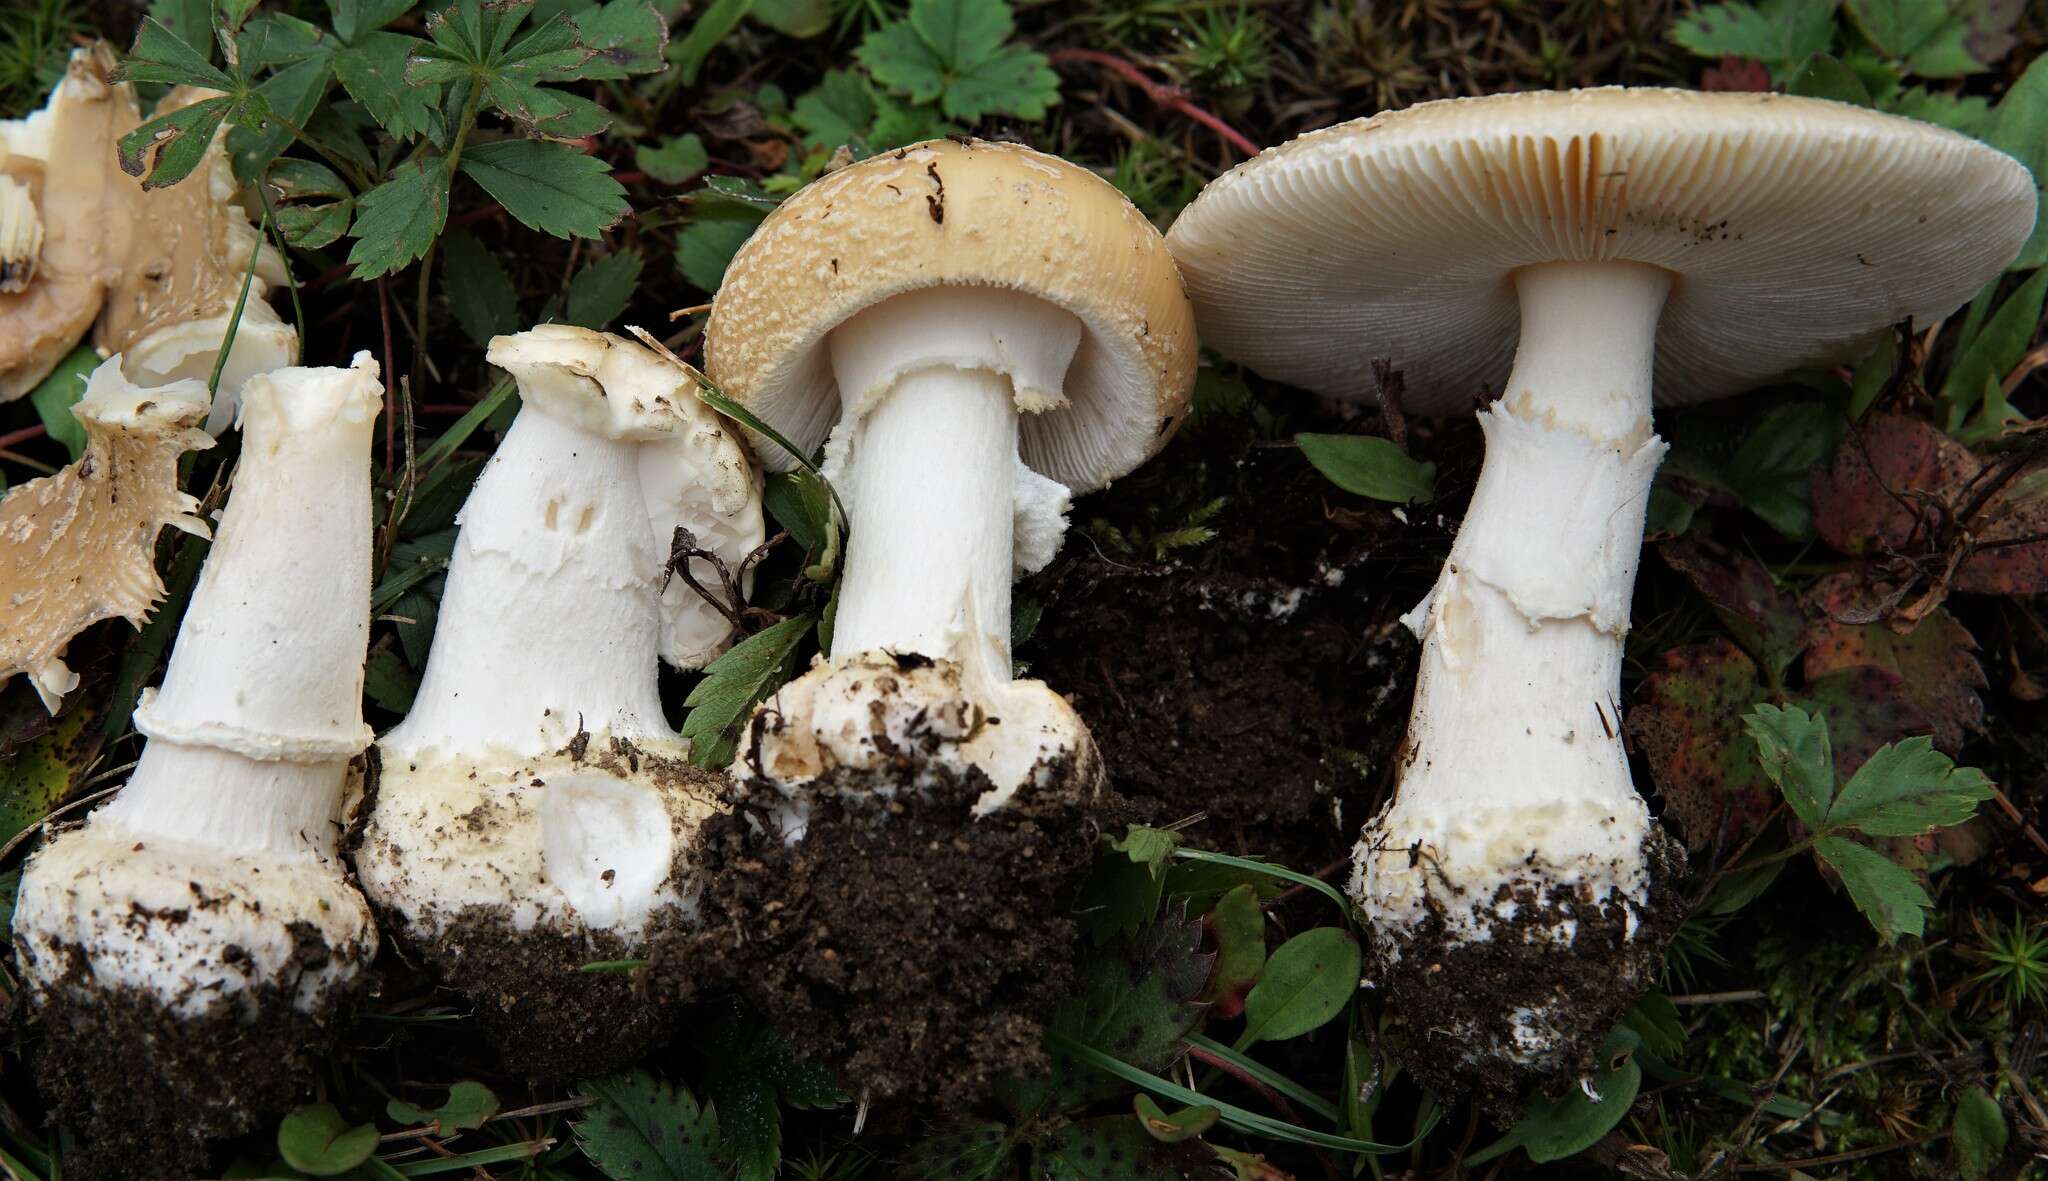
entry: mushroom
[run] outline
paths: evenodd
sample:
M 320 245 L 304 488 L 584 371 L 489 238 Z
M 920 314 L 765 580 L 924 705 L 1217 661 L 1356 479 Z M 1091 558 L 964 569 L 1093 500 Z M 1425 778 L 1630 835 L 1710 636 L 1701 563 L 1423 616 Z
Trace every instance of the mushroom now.
M 826 444 L 825 472 L 847 510 L 848 540 L 828 659 L 766 704 L 734 776 L 789 797 L 799 827 L 807 793 L 894 788 L 903 777 L 896 753 L 922 746 L 926 770 L 981 777 L 980 812 L 996 811 L 1024 784 L 1092 796 L 1100 770 L 1091 738 L 1070 704 L 1039 681 L 1011 679 L 1011 578 L 1043 567 L 1059 548 L 1070 492 L 1097 490 L 1154 454 L 1171 434 L 1191 390 L 1195 360 L 1192 313 L 1157 231 L 1112 187 L 1085 169 L 1014 144 L 941 140 L 901 149 L 831 173 L 787 200 L 736 254 L 717 295 L 706 337 L 707 369 L 724 391 L 803 450 Z M 796 460 L 769 441 L 756 443 L 783 468 Z
M 67 69 L 44 108 L 22 119 L 0 122 L 0 403 L 28 394 L 77 343 L 100 312 L 106 288 L 117 279 L 130 232 L 124 204 L 133 185 L 117 170 L 115 143 L 139 122 L 130 88 L 109 81 L 116 65 L 112 49 L 104 43 L 72 51 Z
M 133 225 L 119 280 L 109 291 L 94 342 L 103 354 L 121 354 L 129 378 L 149 386 L 185 378 L 210 381 L 254 255 L 254 271 L 207 425 L 216 436 L 233 423 L 242 385 L 252 376 L 295 363 L 299 344 L 295 327 L 283 321 L 267 300 L 271 290 L 288 282 L 284 260 L 260 235 L 235 197 L 238 188 L 225 144 L 231 128 L 222 124 L 193 175 L 168 188 L 146 189 L 132 178 L 118 177 Z M 211 97 L 213 92 L 182 86 L 170 92 L 156 107 L 158 117 Z
M 677 524 L 704 538 L 723 535 L 742 554 L 761 539 L 758 483 L 739 441 L 696 396 L 695 376 L 622 337 L 552 324 L 491 341 L 488 357 L 518 380 L 523 407 L 468 497 L 424 677 L 408 717 L 377 743 L 381 762 L 356 863 L 365 888 L 421 957 L 476 1000 L 512 1065 L 536 1076 L 580 1075 L 616 1067 L 658 1044 L 667 1016 L 633 999 L 626 977 L 576 973 L 582 963 L 636 957 L 654 931 L 688 924 L 694 907 L 687 846 L 697 826 L 716 809 L 716 776 L 687 765 L 688 745 L 666 721 L 657 689 L 658 651 L 708 657 L 732 627 L 662 599 L 669 540 Z
M 1433 591 L 1406 619 L 1424 647 L 1396 797 L 1364 827 L 1349 888 L 1375 931 L 1373 981 L 1407 1027 L 1407 1061 L 1431 1086 L 1503 1097 L 1531 1076 L 1555 1082 L 1584 1071 L 1601 1036 L 1651 979 L 1680 913 L 1666 886 L 1682 860 L 1634 790 L 1621 735 L 1619 674 L 1650 483 L 1666 445 L 1651 430 L 1652 396 L 1675 405 L 1741 392 L 1807 363 L 1845 357 L 1894 321 L 1939 319 L 2000 273 L 2029 234 L 2037 195 L 2025 169 L 1998 152 L 1946 130 L 1845 105 L 1774 95 L 1609 89 L 1440 101 L 1311 133 L 1247 162 L 1210 185 L 1169 232 L 1208 343 L 1268 376 L 1348 401 L 1368 397 L 1370 361 L 1383 357 L 1404 374 L 1410 412 L 1457 413 L 1485 389 L 1501 395 L 1478 414 L 1488 452 L 1465 522 Z
M 339 812 L 349 764 L 372 739 L 359 714 L 369 618 L 371 511 L 368 452 L 382 389 L 366 352 L 348 369 L 285 369 L 251 380 L 244 412 L 245 442 L 231 497 L 182 625 L 161 690 L 145 694 L 134 722 L 147 741 L 128 784 L 81 825 L 61 832 L 26 863 L 11 925 L 30 999 L 48 1035 L 38 1066 L 61 1119 L 86 1133 L 84 1171 L 109 1176 L 189 1176 L 204 1163 L 205 1139 L 245 1132 L 304 1089 L 360 987 L 377 942 L 369 910 L 338 857 Z M 184 383 L 140 396 L 191 401 Z M 147 1128 L 150 1162 L 136 1159 L 136 1126 Z M 104 368 L 105 388 L 135 393 Z
M 833 171 L 783 202 L 734 257 L 717 294 L 706 335 L 707 369 L 727 394 L 806 453 L 824 445 L 824 472 L 845 508 L 848 531 L 827 653 L 755 711 L 732 769 L 741 815 L 706 826 L 719 870 L 706 884 L 707 939 L 655 955 L 654 977 L 687 993 L 692 973 L 734 975 L 789 1017 L 801 1052 L 828 1057 L 860 1091 L 882 1098 L 924 1088 L 966 1100 L 988 1083 L 989 1056 L 1034 1052 L 1044 996 L 1071 981 L 1043 949 L 1072 941 L 1058 897 L 1088 862 L 1104 771 L 1093 740 L 1070 702 L 1040 681 L 1014 679 L 1010 647 L 1012 577 L 1043 567 L 1059 548 L 1071 492 L 1099 489 L 1164 447 L 1190 395 L 1196 358 L 1191 310 L 1159 233 L 1114 187 L 1080 167 L 1014 144 L 945 140 L 911 146 Z M 933 889 L 922 842 L 1020 857 L 998 918 L 978 891 Z M 898 933 L 901 900 L 915 899 L 916 937 Z M 881 917 L 844 911 L 862 898 L 889 899 Z M 757 438 L 771 462 L 786 468 L 799 458 Z
M 85 394 L 70 410 L 85 428 L 86 444 L 80 459 L 54 474 L 17 486 L 0 501 L 0 601 L 10 608 L 0 627 L 0 682 L 24 671 L 52 714 L 79 680 L 61 658 L 70 639 L 95 621 L 119 617 L 139 626 L 164 590 L 155 566 L 156 539 L 166 525 L 204 538 L 207 526 L 194 514 L 198 503 L 179 489 L 178 458 L 187 451 L 210 448 L 214 440 L 197 427 L 208 411 L 204 384 L 184 381 L 146 390 L 123 377 L 118 356 L 100 365 L 89 377 Z

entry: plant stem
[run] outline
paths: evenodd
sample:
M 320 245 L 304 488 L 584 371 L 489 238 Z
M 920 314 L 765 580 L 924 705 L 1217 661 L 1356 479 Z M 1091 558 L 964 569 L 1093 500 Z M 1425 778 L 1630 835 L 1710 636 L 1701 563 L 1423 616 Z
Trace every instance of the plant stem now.
M 438 236 L 429 244 L 419 263 L 414 330 L 415 344 L 410 370 L 411 380 L 407 396 L 416 395 L 421 385 L 429 309 L 432 268 L 438 248 Z M 454 183 L 467 137 L 475 127 L 482 91 L 480 86 L 473 83 L 465 103 L 457 131 L 447 153 L 447 164 L 451 189 Z

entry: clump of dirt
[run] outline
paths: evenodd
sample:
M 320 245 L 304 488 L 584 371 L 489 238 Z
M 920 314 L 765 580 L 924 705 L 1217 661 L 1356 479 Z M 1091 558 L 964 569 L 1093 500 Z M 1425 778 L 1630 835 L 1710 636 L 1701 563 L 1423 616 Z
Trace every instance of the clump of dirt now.
M 1098 833 L 1094 801 L 1099 775 L 1085 785 L 1069 766 L 1034 779 L 1069 785 L 1065 790 L 1026 789 L 992 814 L 976 818 L 972 806 L 991 785 L 978 768 L 957 774 L 933 767 L 922 793 L 902 792 L 891 800 L 821 781 L 801 840 L 787 844 L 773 811 L 749 801 L 707 822 L 694 857 L 704 885 L 698 931 L 658 943 L 647 975 L 654 992 L 686 1000 L 708 985 L 728 983 L 776 1020 L 799 1056 L 830 1064 L 849 1093 L 875 1102 L 881 1120 L 929 1099 L 959 1111 L 979 1100 L 1000 1074 L 1043 1070 L 1042 1021 L 1053 1005 L 1073 991 L 1076 929 L 1065 910 L 1073 887 L 1087 869 Z
M 1532 1084 L 1552 1099 L 1560 1097 L 1579 1079 L 1594 1073 L 1599 1042 L 1657 976 L 1665 949 L 1686 915 L 1685 901 L 1678 887 L 1687 865 L 1681 845 L 1654 827 L 1642 846 L 1648 883 L 1648 906 L 1636 910 L 1613 898 L 1592 903 L 1567 884 L 1526 880 L 1502 885 L 1484 909 L 1513 904 L 1513 918 L 1495 921 L 1486 940 L 1476 940 L 1449 929 L 1443 917 L 1447 904 L 1477 910 L 1468 899 L 1427 899 L 1431 914 L 1405 931 L 1375 931 L 1369 947 L 1371 982 L 1396 1022 L 1399 1059 L 1431 1093 L 1447 1097 L 1470 1093 L 1503 1128 L 1519 1116 L 1519 1099 Z M 1564 1048 L 1535 1064 L 1515 1060 L 1532 1023 L 1558 1039 Z M 1561 943 L 1556 928 L 1574 923 L 1576 933 Z
M 1019 588 L 1019 597 L 1043 602 L 1044 622 L 1020 652 L 1033 675 L 1070 697 L 1097 737 L 1113 786 L 1144 823 L 1165 824 L 1204 815 L 1185 835 L 1201 847 L 1266 857 L 1309 873 L 1344 857 L 1360 826 L 1389 786 L 1393 752 L 1404 728 L 1417 644 L 1397 619 L 1427 591 L 1457 518 L 1455 508 L 1410 511 L 1405 523 L 1390 509 L 1338 491 L 1294 449 L 1271 447 L 1211 459 L 1235 471 L 1212 540 L 1153 562 L 1101 548 L 1084 535 L 1070 538 L 1059 563 Z M 1075 510 L 1076 527 L 1162 495 L 1152 482 L 1175 477 L 1174 464 L 1163 462 Z
M 63 976 L 33 1004 L 43 1037 L 35 1058 L 39 1084 L 50 1105 L 52 1120 L 80 1133 L 80 1143 L 64 1156 L 65 1175 L 78 1181 L 178 1181 L 207 1174 L 209 1142 L 248 1133 L 284 1112 L 310 1090 L 317 1066 L 328 1061 L 352 1022 L 362 991 L 330 988 L 311 1012 L 295 1006 L 299 977 L 324 970 L 334 956 L 352 954 L 329 946 L 312 923 L 293 923 L 295 950 L 276 978 L 217 1001 L 197 1017 L 170 1013 L 159 994 L 130 986 L 106 987 L 94 980 L 84 948 L 60 943 L 54 950 L 67 961 Z

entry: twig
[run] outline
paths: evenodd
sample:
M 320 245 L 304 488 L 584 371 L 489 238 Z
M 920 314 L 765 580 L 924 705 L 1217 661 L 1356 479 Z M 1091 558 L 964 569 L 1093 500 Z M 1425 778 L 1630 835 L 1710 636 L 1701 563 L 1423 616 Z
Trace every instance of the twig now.
M 1764 999 L 1766 995 L 1763 991 L 1755 989 L 1746 989 L 1721 992 L 1679 995 L 1667 998 L 1676 1006 L 1707 1005 L 1742 1002 Z
M 1862 1159 L 1925 1145 L 1946 1138 L 1950 1133 L 1941 1131 L 1922 1138 L 1905 1140 L 1818 1157 L 1811 1157 L 1798 1160 L 1740 1166 L 1736 1171 L 1746 1173 L 1777 1172 L 1792 1172 Z
M 37 424 L 0 435 L 0 449 L 10 448 L 21 443 L 32 441 L 43 436 L 46 432 L 44 426 Z
M 1181 88 L 1151 81 L 1135 64 L 1108 52 L 1081 48 L 1064 48 L 1053 51 L 1047 58 L 1054 65 L 1082 62 L 1096 65 L 1109 70 L 1143 91 L 1156 105 L 1172 110 L 1210 129 L 1246 156 L 1257 156 L 1260 150 L 1254 143 L 1219 118 L 1193 102 Z

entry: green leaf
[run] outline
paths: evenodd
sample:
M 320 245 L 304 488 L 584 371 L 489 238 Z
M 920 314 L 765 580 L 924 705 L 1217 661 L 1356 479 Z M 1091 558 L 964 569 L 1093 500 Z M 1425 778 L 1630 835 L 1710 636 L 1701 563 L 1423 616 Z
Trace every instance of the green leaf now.
M 1982 1087 L 1971 1087 L 1958 1096 L 1951 1131 L 1952 1147 L 1959 1170 L 1966 1181 L 1978 1181 L 1989 1176 L 1993 1167 L 2003 1156 L 2008 1142 L 2009 1131 L 2000 1106 L 1994 1097 Z
M 1561 1100 L 1549 1103 L 1538 1098 L 1502 1139 L 1462 1160 L 1468 1166 L 1484 1163 L 1519 1147 L 1525 1150 L 1533 1163 L 1541 1164 L 1568 1158 L 1595 1144 L 1625 1118 L 1641 1087 L 1642 1068 L 1633 1054 L 1640 1043 L 1639 1036 L 1626 1026 L 1619 1026 L 1608 1035 L 1598 1052 L 1601 1071 L 1591 1082 L 1592 1097 L 1576 1086 Z
M 2043 191 L 2032 235 L 2008 269 L 2019 270 L 2048 265 L 2048 192 L 2042 189 L 2048 181 L 2048 54 L 2031 61 L 2024 73 L 2006 92 L 1982 129 L 1981 139 L 2018 159 L 2031 170 L 2037 191 Z
M 1155 1141 L 1170 1144 L 1195 1139 L 1213 1127 L 1221 1117 L 1221 1110 L 1212 1106 L 1192 1106 L 1170 1114 L 1163 1111 L 1150 1096 L 1141 1092 L 1133 1097 L 1134 1112 L 1144 1132 Z
M 467 336 L 479 346 L 487 345 L 493 337 L 517 331 L 520 326 L 517 296 L 510 277 L 500 260 L 465 230 L 452 230 L 443 236 L 441 248 L 442 284 L 457 321 Z
M 214 96 L 143 123 L 123 136 L 117 143 L 118 160 L 124 172 L 142 179 L 145 190 L 171 186 L 188 177 L 204 159 L 216 133 L 235 103 L 231 98 Z
M 485 81 L 485 91 L 494 107 L 535 134 L 559 140 L 576 140 L 599 133 L 611 125 L 611 116 L 599 105 L 578 95 L 540 85 L 515 73 L 493 73 Z
M 643 268 L 643 262 L 637 251 L 621 250 L 585 264 L 573 278 L 567 293 L 564 319 L 569 323 L 593 329 L 604 329 L 623 312 L 634 294 Z
M 1814 537 L 1810 491 L 1812 469 L 1832 456 L 1846 428 L 1841 413 L 1821 403 L 1805 402 L 1777 406 L 1765 414 L 1719 473 L 1723 484 L 1751 511 L 1788 538 L 1799 540 Z
M 1914 737 L 1879 748 L 1852 776 L 1826 814 L 1829 828 L 1852 827 L 1874 836 L 1911 836 L 1966 822 L 1975 812 L 1976 806 L 1995 795 L 1990 779 L 1974 768 L 1960 767 L 1934 748 L 1930 737 Z
M 805 132 L 804 141 L 808 147 L 827 150 L 861 141 L 875 118 L 875 103 L 863 78 L 853 70 L 828 70 L 817 87 L 798 98 L 792 109 L 792 116 L 797 126 Z
M 1233 1017 L 1243 1009 L 1245 996 L 1259 979 L 1266 965 L 1265 919 L 1257 889 L 1248 884 L 1241 884 L 1224 893 L 1206 918 L 1217 950 L 1216 966 L 1201 999 L 1216 1006 L 1218 1017 Z
M 182 42 L 200 58 L 210 62 L 217 49 L 213 26 L 213 0 L 152 0 L 148 8 L 148 17 L 176 39 Z M 138 30 L 138 49 L 142 31 Z
M 1896 95 L 1886 104 L 1893 113 L 1942 126 L 1970 135 L 1976 135 L 1989 118 L 1990 104 L 1984 97 L 1932 92 L 1922 86 L 1914 86 Z
M 356 280 L 372 279 L 400 270 L 425 254 L 446 224 L 451 179 L 446 156 L 418 156 L 399 165 L 392 179 L 360 196 L 352 234 L 357 240 L 348 257 Z
M 1867 108 L 1874 106 L 1872 96 L 1862 79 L 1839 59 L 1827 54 L 1817 54 L 1806 61 L 1785 84 L 1787 93 L 1799 96 L 1825 99 Z
M 725 1174 L 718 1166 L 719 1118 L 712 1109 L 700 1106 L 688 1090 L 659 1080 L 642 1070 L 585 1081 L 578 1086 L 579 1093 L 598 1102 L 576 1114 L 572 1129 L 585 1156 L 613 1181 L 722 1181 Z
M 1174 906 L 1126 943 L 1110 946 L 1085 957 L 1080 966 L 1082 988 L 1058 1006 L 1048 1027 L 1087 1046 L 1098 1048 L 1141 1070 L 1164 1071 L 1186 1054 L 1185 1038 L 1201 1020 L 1204 1008 L 1196 1001 L 1213 968 L 1213 957 L 1201 952 L 1202 927 Z M 1056 1054 L 1051 1089 L 1066 1102 L 1120 1093 L 1073 1062 Z
M 360 35 L 381 28 L 409 12 L 418 0 L 328 0 L 334 31 L 345 42 L 354 44 Z
M 1149 1135 L 1144 1121 L 1116 1116 L 1078 1120 L 1058 1128 L 1034 1143 L 1029 1176 L 1038 1181 L 1178 1181 L 1183 1178 L 1217 1176 L 1213 1168 L 1196 1172 L 1188 1168 L 1191 1160 L 1213 1159 L 1215 1151 L 1197 1141 L 1184 1145 L 1168 1145 Z M 1206 1109 L 1220 1115 L 1220 1109 L 1211 1107 Z M 959 1181 L 949 1174 L 945 1181 Z
M 947 117 L 972 122 L 995 113 L 1036 121 L 1058 97 L 1058 80 L 1043 55 L 1022 45 L 1005 45 L 1015 26 L 1006 0 L 912 0 L 907 16 L 876 29 L 865 38 L 855 54 L 877 82 L 922 104 L 937 102 Z
M 1303 433 L 1295 435 L 1296 443 L 1313 466 L 1344 491 L 1398 504 L 1421 502 L 1433 499 L 1435 465 L 1414 460 L 1388 439 L 1370 436 Z
M 488 1087 L 476 1081 L 464 1080 L 450 1086 L 447 1100 L 439 1107 L 430 1111 L 403 1100 L 393 1098 L 387 1105 L 386 1114 L 396 1122 L 411 1125 L 432 1125 L 443 1135 L 480 1128 L 500 1111 L 500 1102 Z
M 334 1176 L 348 1172 L 368 1160 L 377 1145 L 379 1137 L 374 1122 L 350 1126 L 333 1104 L 321 1103 L 297 1108 L 283 1118 L 277 1136 L 277 1147 L 286 1162 L 299 1171 L 315 1176 Z
M 635 164 L 641 171 L 666 184 L 677 185 L 704 171 L 709 163 L 708 153 L 697 133 L 690 133 L 666 141 L 658 147 L 638 146 L 635 150 Z
M 1933 902 L 1911 873 L 1878 852 L 1845 838 L 1829 836 L 1816 840 L 1815 853 L 1836 870 L 1856 907 L 1863 913 L 1886 943 L 1893 943 L 1901 935 L 1921 936 L 1926 912 Z
M 715 293 L 732 258 L 751 236 L 762 219 L 750 211 L 721 211 L 709 216 L 694 216 L 676 237 L 676 258 L 679 269 L 690 283 L 704 292 Z
M 380 647 L 369 654 L 365 668 L 364 693 L 375 705 L 392 713 L 402 715 L 409 712 L 417 693 L 420 677 L 397 652 L 387 647 Z
M 664 52 L 668 38 L 668 24 L 649 0 L 612 0 L 607 4 L 590 6 L 570 16 L 580 43 L 591 55 L 568 76 L 587 81 L 623 79 L 632 76 L 657 72 L 666 67 Z
M 830 0 L 755 0 L 751 13 L 752 17 L 786 36 L 802 39 L 818 36 L 831 27 L 834 11 Z
M 74 701 L 41 735 L 14 748 L 8 758 L 0 761 L 0 842 L 10 841 L 58 806 L 84 779 L 106 736 L 88 725 L 96 711 Z
M 786 1038 L 770 1024 L 729 996 L 714 1004 L 721 1012 L 700 1029 L 697 1042 L 706 1064 L 704 1087 L 708 1103 L 717 1111 L 728 1157 L 736 1164 L 739 1181 L 773 1181 L 781 1162 L 781 1106 L 805 1110 L 837 1107 L 848 1100 L 835 1084 L 830 1071 L 817 1064 L 795 1060 Z
M 1835 769 L 1826 722 L 1799 708 L 1759 704 L 1742 719 L 1746 731 L 1756 743 L 1761 764 L 1766 774 L 1780 787 L 1796 815 L 1815 833 L 1824 829 L 1835 785 Z
M 722 767 L 731 761 L 738 726 L 752 706 L 779 686 L 787 677 L 797 649 L 816 621 L 808 614 L 787 618 L 745 639 L 703 668 L 704 677 L 694 686 L 684 702 L 688 710 L 681 732 L 692 744 L 692 761 L 704 767 Z
M 950 118 L 973 124 L 993 115 L 1009 115 L 1032 123 L 1044 119 L 1050 106 L 1059 101 L 1059 78 L 1043 54 L 1021 45 L 1008 46 L 951 82 L 941 103 L 941 110 Z
M 713 0 L 682 40 L 671 47 L 668 54 L 678 72 L 679 81 L 686 86 L 694 83 L 706 57 L 739 23 L 751 7 L 753 0 Z
M 1834 16 L 1837 0 L 1763 0 L 1761 4 L 1731 3 L 1710 6 L 1679 20 L 1670 33 L 1673 40 L 1693 54 L 1710 58 L 1732 56 L 1760 61 L 1775 68 L 1789 67 L 1830 49 L 1835 31 Z
M 118 76 L 122 81 L 163 84 L 170 86 L 189 85 L 222 91 L 233 91 L 236 85 L 233 78 L 209 63 L 209 51 L 214 42 L 209 19 L 197 30 L 185 30 L 197 36 L 189 40 L 152 17 L 145 17 L 137 32 L 135 41 L 119 67 Z
M 72 461 L 84 454 L 87 432 L 71 410 L 84 395 L 87 378 L 103 361 L 90 345 L 81 345 L 69 354 L 41 380 L 28 397 L 49 437 L 65 446 Z
M 1171 831 L 1133 824 L 1129 826 L 1125 835 L 1111 840 L 1111 848 L 1126 855 L 1131 862 L 1144 867 L 1155 877 L 1162 876 L 1167 861 L 1180 844 L 1180 837 Z
M 604 161 L 562 145 L 529 140 L 502 140 L 470 146 L 461 159 L 461 170 L 477 182 L 523 225 L 560 237 L 595 237 L 630 213 L 622 187 L 611 177 Z
M 1969 52 L 1967 42 L 1973 32 L 1968 16 L 1971 3 L 1958 3 L 1953 0 L 1845 0 L 1844 6 L 1854 24 L 1872 46 L 1888 58 L 1904 63 L 1911 73 L 1924 77 L 1954 77 L 1984 71 L 1988 67 Z
M 2042 267 L 2003 302 L 1964 346 L 1944 379 L 1940 398 L 1944 411 L 1945 430 L 1956 433 L 1984 400 L 1986 389 L 1996 387 L 2026 354 L 2040 325 L 2044 304 L 2048 304 L 2048 266 Z
M 1238 1049 L 1262 1041 L 1286 1040 L 1316 1030 L 1342 1013 L 1360 985 L 1361 951 L 1355 938 L 1342 928 L 1326 927 L 1307 931 L 1288 940 L 1272 953 L 1258 982 L 1245 999 L 1245 1028 L 1238 1041 Z
M 427 44 L 415 37 L 389 32 L 370 32 L 333 55 L 331 64 L 337 79 L 374 121 L 402 143 L 428 132 L 433 125 L 433 110 L 441 94 L 440 86 L 407 81 L 406 72 L 411 55 Z
M 286 66 L 259 86 L 255 93 L 272 115 L 255 123 L 240 122 L 231 129 L 227 143 L 237 178 L 246 181 L 262 174 L 265 168 L 294 142 L 294 127 L 303 128 L 327 93 L 331 70 L 331 56 L 324 52 L 318 56 Z
M 276 160 L 268 169 L 265 180 L 273 191 L 275 223 L 288 244 L 304 249 L 319 249 L 334 243 L 346 232 L 356 205 L 345 182 L 324 164 L 295 159 Z

